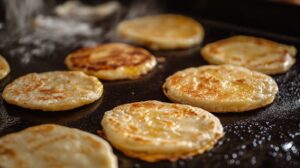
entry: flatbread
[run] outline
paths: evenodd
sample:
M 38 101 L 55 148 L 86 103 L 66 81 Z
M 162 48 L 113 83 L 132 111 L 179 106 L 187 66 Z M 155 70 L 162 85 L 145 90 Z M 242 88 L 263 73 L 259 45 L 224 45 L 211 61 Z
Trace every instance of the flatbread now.
M 65 60 L 65 62 L 69 69 L 74 70 L 79 70 L 91 75 L 98 77 L 99 79 L 108 80 L 134 79 L 135 79 L 147 73 L 154 68 L 157 63 L 155 57 L 150 53 L 147 50 L 129 45 L 120 43 L 111 43 L 99 45 L 93 48 L 89 48 L 81 49 L 70 54 L 69 54 Z
M 10 71 L 10 67 L 6 60 L 3 56 L 0 55 L 0 80 L 6 77 Z
M 278 87 L 275 81 L 271 77 L 256 71 L 252 71 L 242 67 L 230 65 L 209 65 L 207 66 L 201 66 L 197 68 L 190 68 L 180 71 L 179 71 L 167 78 L 163 86 L 163 90 L 166 96 L 173 101 L 198 107 L 200 107 L 210 112 L 243 112 L 263 107 L 273 102 L 278 91 Z
M 204 37 L 204 30 L 201 24 L 189 17 L 184 16 L 180 15 L 168 14 L 163 14 L 159 15 L 147 16 L 141 17 L 130 20 L 126 20 L 120 23 L 117 28 L 117 31 L 120 36 L 126 39 L 128 39 L 137 44 L 140 44 L 156 50 L 159 49 L 167 49 L 165 50 L 174 49 L 188 48 L 201 43 Z
M 296 61 L 295 57 L 297 52 L 296 47 L 282 44 L 269 40 L 261 38 L 249 36 L 241 36 L 235 36 L 212 43 L 206 45 L 201 51 L 203 58 L 211 64 L 231 64 L 241 66 L 267 74 L 276 74 L 283 73 L 289 70 Z
M 152 100 L 152 101 L 137 102 L 118 106 L 111 110 L 106 112 L 101 123 L 103 127 L 104 134 L 114 147 L 118 149 L 128 156 L 141 159 L 149 162 L 153 162 L 161 160 L 175 160 L 192 156 L 198 154 L 200 154 L 214 147 L 214 145 L 224 134 L 222 125 L 218 119 L 210 113 L 202 109 L 186 105 L 167 103 Z
M 118 1 L 109 1 L 98 5 L 88 6 L 83 4 L 79 1 L 75 0 L 70 0 L 72 1 L 65 1 L 63 4 L 56 6 L 54 10 L 55 14 L 61 17 L 76 20 L 87 21 L 100 21 L 106 18 L 119 10 L 121 5 Z
M 101 82 L 97 78 L 87 75 L 82 72 L 70 71 L 55 71 L 53 72 L 35 73 L 31 73 L 24 76 L 21 76 L 5 87 L 2 96 L 6 102 L 19 106 L 26 108 L 47 111 L 57 111 L 68 110 L 76 108 L 93 102 L 100 98 L 103 92 L 103 86 Z
M 52 124 L 46 124 L 44 125 L 34 126 L 19 132 L 10 134 L 5 136 L 0 139 L 0 168 L 31 168 L 35 167 L 40 168 L 94 168 L 117 168 L 117 161 L 116 157 L 112 152 L 112 150 L 108 143 L 99 137 L 80 130 Z

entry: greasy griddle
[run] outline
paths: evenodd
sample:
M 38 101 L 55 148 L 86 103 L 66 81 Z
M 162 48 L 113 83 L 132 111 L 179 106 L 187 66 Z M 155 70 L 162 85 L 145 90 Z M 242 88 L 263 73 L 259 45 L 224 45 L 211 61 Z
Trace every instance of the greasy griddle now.
M 273 76 L 279 86 L 279 93 L 273 104 L 267 107 L 245 113 L 241 113 L 215 114 L 221 121 L 225 129 L 225 136 L 212 150 L 203 154 L 188 159 L 175 162 L 163 161 L 155 163 L 149 163 L 127 157 L 118 151 L 114 151 L 118 157 L 120 168 L 150 168 L 154 167 L 161 168 L 177 168 L 184 167 L 188 168 L 211 167 L 300 167 L 300 161 L 300 72 L 300 55 L 297 53 L 297 63 L 285 74 Z M 166 77 L 177 71 L 188 67 L 206 65 L 207 63 L 200 56 L 199 49 L 205 44 L 234 35 L 242 34 L 263 37 L 285 43 L 295 45 L 300 51 L 300 39 L 295 37 L 285 36 L 267 31 L 263 31 L 225 23 L 197 16 L 196 14 L 192 15 L 188 12 L 183 12 L 184 14 L 189 15 L 202 23 L 206 32 L 204 43 L 200 45 L 186 50 L 166 51 L 151 51 L 157 58 L 159 63 L 155 69 L 150 73 L 137 80 L 128 80 L 111 82 L 103 81 L 104 87 L 104 96 L 96 102 L 86 106 L 77 109 L 64 112 L 48 113 L 20 108 L 12 105 L 6 104 L 1 98 L 0 115 L 0 136 L 10 133 L 18 131 L 30 126 L 45 123 L 55 123 L 68 126 L 73 127 L 96 134 L 101 129 L 100 122 L 104 112 L 118 105 L 131 102 L 147 100 L 157 100 L 170 102 L 161 91 L 161 87 Z M 17 77 L 32 72 L 42 72 L 56 70 L 68 70 L 64 64 L 64 59 L 68 53 L 79 47 L 75 45 L 60 47 L 56 48 L 56 50 L 41 57 L 34 57 L 26 64 L 18 59 L 9 52 L 18 44 L 13 42 L 0 46 L 0 51 L 7 59 L 11 66 L 12 71 L 7 78 L 1 81 L 1 91 L 8 82 L 10 82 Z M 182 13 L 173 8 L 165 8 L 165 12 L 171 11 L 176 13 Z M 116 41 L 110 39 L 104 41 Z M 1 34 L 2 37 L 6 35 Z

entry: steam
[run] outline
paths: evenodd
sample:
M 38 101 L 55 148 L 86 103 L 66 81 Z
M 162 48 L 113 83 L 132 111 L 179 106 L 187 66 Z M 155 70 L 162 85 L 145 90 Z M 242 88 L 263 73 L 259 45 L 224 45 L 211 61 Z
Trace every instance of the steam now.
M 51 6 L 55 6 L 55 0 L 4 0 L 6 12 L 6 21 L 5 26 L 9 32 L 21 32 L 26 35 L 28 31 L 32 31 L 36 33 L 36 36 L 46 36 L 41 38 L 57 41 L 57 38 L 62 37 L 68 37 L 73 38 L 74 36 L 87 37 L 99 36 L 103 33 L 102 26 L 98 24 L 96 28 L 93 22 L 102 20 L 113 14 L 116 14 L 110 18 L 110 23 L 105 25 L 106 28 L 109 27 L 109 31 L 105 32 L 103 36 L 103 40 L 116 40 L 116 35 L 114 29 L 119 22 L 123 19 L 129 19 L 147 14 L 154 14 L 160 11 L 156 3 L 152 0 L 145 0 L 141 1 L 137 0 L 133 1 L 131 5 L 126 7 L 126 14 L 122 13 L 123 11 L 119 2 L 115 1 L 110 1 L 101 5 L 91 6 L 87 6 L 78 1 L 71 0 L 67 1 L 63 4 L 51 9 Z M 52 15 L 45 15 L 45 6 L 49 10 L 50 8 Z
M 18 31 L 26 29 L 30 26 L 31 20 L 35 15 L 41 12 L 44 6 L 44 0 L 4 0 L 5 5 L 6 9 L 6 23 L 10 30 L 11 29 L 18 30 Z
M 148 14 L 155 14 L 160 12 L 160 9 L 153 0 L 145 0 L 141 1 L 137 0 L 133 1 L 131 5 L 127 6 L 122 6 L 116 1 L 109 1 L 106 3 L 94 6 L 88 6 L 76 1 L 66 1 L 66 3 L 55 7 L 55 0 L 4 0 L 6 12 L 6 22 L 0 30 L 1 41 L 0 42 L 0 50 L 2 49 L 12 56 L 17 58 L 21 64 L 26 65 L 36 58 L 38 58 L 50 56 L 54 58 L 55 54 L 51 54 L 58 50 L 64 50 L 77 47 L 81 47 L 94 46 L 104 41 L 123 41 L 116 36 L 115 28 L 120 21 Z M 103 18 L 106 21 L 102 22 Z
M 130 19 L 141 16 L 146 15 L 151 15 L 156 14 L 161 12 L 161 8 L 157 3 L 156 1 L 152 0 L 144 0 L 142 1 L 138 0 L 134 0 L 132 4 L 128 9 L 125 19 Z

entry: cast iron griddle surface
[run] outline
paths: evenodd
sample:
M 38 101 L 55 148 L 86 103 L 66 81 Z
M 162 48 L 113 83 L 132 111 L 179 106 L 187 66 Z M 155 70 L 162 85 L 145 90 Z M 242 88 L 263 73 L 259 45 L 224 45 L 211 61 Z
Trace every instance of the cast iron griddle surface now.
M 299 53 L 297 56 L 297 64 L 293 66 L 291 70 L 284 74 L 273 76 L 279 86 L 279 93 L 273 104 L 265 108 L 245 113 L 223 114 L 215 114 L 221 121 L 225 129 L 225 135 L 216 146 L 215 148 L 210 151 L 192 158 L 175 162 L 164 161 L 155 163 L 149 163 L 127 157 L 115 150 L 119 160 L 119 168 L 151 168 L 149 167 L 165 168 L 171 167 L 176 168 L 184 167 L 188 168 L 209 167 L 300 167 L 300 114 L 300 76 Z M 157 67 L 149 74 L 137 80 L 109 82 L 103 81 L 104 85 L 104 95 L 101 100 L 87 106 L 66 112 L 48 113 L 20 108 L 12 105 L 6 104 L 1 98 L 0 115 L 0 136 L 10 133 L 18 131 L 30 126 L 45 123 L 55 123 L 68 126 L 73 127 L 96 134 L 101 129 L 100 125 L 100 121 L 105 111 L 109 110 L 118 105 L 131 102 L 155 99 L 168 102 L 170 101 L 162 94 L 161 87 L 166 77 L 181 69 L 193 66 L 199 66 L 207 64 L 200 56 L 199 49 L 205 44 L 234 35 L 243 34 L 258 36 L 267 38 L 281 42 L 295 45 L 299 51 L 300 47 L 300 40 L 278 35 L 225 24 L 199 18 L 196 18 L 204 25 L 206 32 L 204 43 L 191 49 L 174 51 L 152 51 L 153 54 L 157 56 L 159 63 Z M 22 54 L 17 55 L 12 51 L 21 45 L 17 42 L 12 42 L 0 46 L 0 51 L 7 59 L 11 66 L 12 71 L 8 77 L 1 82 L 1 90 L 9 82 L 22 75 L 32 72 L 42 72 L 56 70 L 68 70 L 64 64 L 64 59 L 66 55 L 77 47 L 76 45 L 72 46 L 56 47 L 52 52 L 46 53 L 38 57 L 31 57 L 27 62 L 21 61 Z

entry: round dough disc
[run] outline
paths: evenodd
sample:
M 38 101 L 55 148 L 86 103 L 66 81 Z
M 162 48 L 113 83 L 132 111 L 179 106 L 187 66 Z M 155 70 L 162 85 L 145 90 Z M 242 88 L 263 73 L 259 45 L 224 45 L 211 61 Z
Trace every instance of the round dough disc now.
M 143 102 L 137 102 L 119 106 L 105 113 L 104 117 L 101 123 L 103 127 L 104 133 L 113 146 L 129 156 L 141 159 L 146 161 L 153 162 L 161 160 L 175 160 L 199 154 L 212 148 L 217 141 L 223 136 L 223 128 L 219 120 L 210 113 L 202 109 L 186 105 L 169 103 L 165 103 L 157 101 L 145 101 Z
M 242 67 L 230 65 L 210 65 L 206 66 L 202 66 L 197 68 L 190 68 L 177 72 L 166 79 L 163 88 L 165 95 L 173 101 L 198 107 L 200 107 L 210 112 L 243 112 L 263 107 L 273 102 L 277 92 L 278 92 L 278 87 L 275 81 L 271 77 L 256 71 L 252 71 Z
M 66 58 L 65 62 L 69 69 L 74 70 L 79 70 L 91 75 L 95 76 L 101 79 L 108 80 L 132 79 L 136 79 L 142 75 L 147 73 L 154 68 L 157 62 L 154 56 L 144 49 L 125 44 L 119 43 L 110 43 L 108 44 L 103 44 L 93 48 L 89 48 L 81 49 L 70 54 Z
M 204 37 L 204 30 L 201 24 L 191 18 L 184 16 L 180 15 L 168 14 L 163 15 L 145 16 L 121 22 L 117 28 L 118 33 L 120 36 L 130 40 L 135 43 L 143 45 L 148 47 L 152 49 L 173 49 L 188 48 L 201 43 Z
M 7 168 L 31 168 L 35 167 L 42 168 L 52 168 L 56 167 L 71 168 L 97 168 L 101 167 L 106 168 L 117 168 L 117 160 L 112 151 L 111 147 L 106 141 L 94 135 L 80 130 L 52 124 L 43 124 L 45 125 L 34 126 L 19 132 L 10 134 L 5 136 L 0 139 L 0 167 Z
M 52 71 L 54 72 L 35 73 L 31 73 L 24 76 L 21 76 L 5 87 L 2 96 L 6 102 L 19 106 L 26 108 L 47 111 L 57 111 L 68 110 L 76 108 L 84 105 L 89 104 L 95 101 L 101 97 L 103 92 L 103 86 L 101 82 L 95 77 L 86 75 L 82 72 L 76 71 Z
M 295 58 L 297 51 L 294 46 L 290 46 L 283 44 L 277 43 L 266 39 L 248 36 L 236 36 L 225 39 L 206 45 L 201 51 L 203 58 L 207 61 L 212 64 L 229 64 L 241 66 L 267 74 L 277 74 L 285 72 L 289 70 L 295 62 L 297 58 Z

